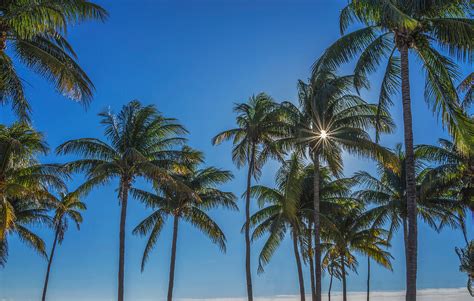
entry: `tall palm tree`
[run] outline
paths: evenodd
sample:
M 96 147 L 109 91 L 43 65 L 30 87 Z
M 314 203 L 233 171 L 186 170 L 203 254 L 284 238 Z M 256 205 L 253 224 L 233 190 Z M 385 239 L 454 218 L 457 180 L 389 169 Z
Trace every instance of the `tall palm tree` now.
M 401 144 L 398 144 L 393 153 L 393 157 L 389 163 L 378 162 L 378 173 L 380 178 L 375 177 L 366 172 L 359 172 L 354 175 L 353 179 L 361 185 L 362 189 L 354 193 L 356 198 L 358 198 L 374 205 L 368 212 L 372 217 L 375 227 L 381 227 L 387 224 L 388 228 L 388 241 L 392 239 L 394 233 L 401 227 L 403 232 L 405 255 L 408 259 L 409 254 L 408 235 L 408 203 L 406 173 L 406 155 L 403 150 Z M 417 201 L 417 214 L 426 224 L 438 231 L 441 230 L 443 226 L 448 225 L 454 227 L 459 227 L 462 223 L 462 208 L 457 201 L 449 192 L 439 188 L 436 182 L 434 182 L 429 175 L 431 169 L 425 166 L 421 160 L 417 159 L 415 161 L 416 178 L 418 194 Z
M 148 258 L 156 243 L 167 218 L 171 216 L 173 220 L 173 230 L 167 301 L 172 301 L 173 295 L 174 279 L 179 222 L 183 220 L 189 222 L 207 236 L 225 252 L 225 235 L 215 221 L 207 215 L 205 211 L 221 207 L 234 210 L 238 209 L 235 203 L 235 197 L 232 193 L 219 190 L 217 186 L 230 181 L 233 177 L 230 172 L 211 167 L 199 168 L 200 160 L 192 160 L 185 163 L 183 168 L 178 168 L 171 176 L 188 187 L 189 191 L 176 190 L 176 186 L 155 185 L 156 193 L 152 193 L 138 189 L 132 189 L 132 194 L 148 206 L 154 209 L 153 213 L 147 217 L 134 229 L 133 233 L 148 237 L 145 249 L 143 254 L 141 267 L 143 271 Z M 197 157 L 202 158 L 202 154 L 198 153 Z
M 86 182 L 78 188 L 79 193 L 84 193 L 95 187 L 106 183 L 115 178 L 119 178 L 118 197 L 121 210 L 120 217 L 119 240 L 118 293 L 118 301 L 124 301 L 124 273 L 125 251 L 125 237 L 127 210 L 129 191 L 139 177 L 170 185 L 173 180 L 169 176 L 169 170 L 178 157 L 182 156 L 182 152 L 172 147 L 183 143 L 184 138 L 179 137 L 187 131 L 174 119 L 168 118 L 161 115 L 153 105 L 143 106 L 137 101 L 130 101 L 117 115 L 110 112 L 103 112 L 98 115 L 102 118 L 101 123 L 105 128 L 104 133 L 110 143 L 94 138 L 84 138 L 67 141 L 58 147 L 56 153 L 61 154 L 77 154 L 83 158 L 70 162 L 64 167 L 69 171 L 86 172 L 87 177 Z
M 260 185 L 256 185 L 251 188 L 251 195 L 256 198 L 261 208 L 258 212 L 251 216 L 250 221 L 251 225 L 255 227 L 252 237 L 252 240 L 259 238 L 268 233 L 268 237 L 260 253 L 259 260 L 259 272 L 263 272 L 263 268 L 270 260 L 272 256 L 289 231 L 292 239 L 294 254 L 297 267 L 301 301 L 305 301 L 305 293 L 303 273 L 300 252 L 298 247 L 300 238 L 303 234 L 303 220 L 305 213 L 305 209 L 300 202 L 302 199 L 304 176 L 304 165 L 297 153 L 293 153 L 290 159 L 285 162 L 278 171 L 276 177 L 276 182 L 277 188 L 271 188 Z
M 314 74 L 310 85 L 299 81 L 299 93 L 300 109 L 291 103 L 283 103 L 288 118 L 295 129 L 287 141 L 306 147 L 313 162 L 314 168 L 313 198 L 315 239 L 316 291 L 317 301 L 321 301 L 321 275 L 320 216 L 320 165 L 325 162 L 332 173 L 338 176 L 341 175 L 343 166 L 342 157 L 343 150 L 356 155 L 376 157 L 382 155 L 387 152 L 376 143 L 372 141 L 367 131 L 372 128 L 378 123 L 380 132 L 391 132 L 393 128 L 393 123 L 387 112 L 383 111 L 378 114 L 377 106 L 368 104 L 360 97 L 351 93 L 353 89 L 353 76 L 346 76 L 340 77 L 331 72 L 324 71 Z
M 53 189 L 57 191 L 64 191 L 63 175 L 59 170 L 59 166 L 50 164 L 40 164 L 37 160 L 37 156 L 48 153 L 48 147 L 41 133 L 34 131 L 29 125 L 16 123 L 10 126 L 0 125 L 0 266 L 4 266 L 7 262 L 8 252 L 8 237 L 14 234 L 18 235 L 22 241 L 46 257 L 44 241 L 27 227 L 42 224 L 47 225 L 51 222 L 48 216 L 46 203 L 54 198 L 47 189 Z
M 14 0 L 3 0 L 0 5 L 0 103 L 4 104 L 10 101 L 15 112 L 24 120 L 29 120 L 28 116 L 31 109 L 25 95 L 21 78 L 18 74 L 14 62 L 13 57 L 19 62 L 54 84 L 55 88 L 61 93 L 73 99 L 87 104 L 91 100 L 94 87 L 90 79 L 77 63 L 77 55 L 65 37 L 68 27 L 89 19 L 106 20 L 107 12 L 100 6 L 87 0 L 63 0 L 59 1 L 37 0 L 32 1 Z
M 468 278 L 467 284 L 467 288 L 470 294 L 474 297 L 473 280 L 474 282 L 474 241 L 470 241 L 464 249 L 460 248 L 456 248 L 455 250 L 460 260 L 460 265 L 459 270 L 467 274 Z
M 388 247 L 389 243 L 386 239 L 387 232 L 381 228 L 372 226 L 371 216 L 364 213 L 361 208 L 356 207 L 351 209 L 342 211 L 329 216 L 323 235 L 329 257 L 337 258 L 340 265 L 340 272 L 342 280 L 343 292 L 343 301 L 347 301 L 347 296 L 346 263 L 357 265 L 357 261 L 354 252 L 360 253 L 370 257 L 378 263 L 387 268 L 392 269 L 391 264 L 391 254 L 382 249 Z
M 248 300 L 253 301 L 253 293 L 252 282 L 250 245 L 251 241 L 250 236 L 250 188 L 252 185 L 252 178 L 258 180 L 263 166 L 268 159 L 280 156 L 281 148 L 274 142 L 283 137 L 286 132 L 286 125 L 283 121 L 278 105 L 274 102 L 272 98 L 264 93 L 261 93 L 256 96 L 252 96 L 247 103 L 236 104 L 233 111 L 238 114 L 236 118 L 237 127 L 229 130 L 224 131 L 215 136 L 212 141 L 214 145 L 219 144 L 226 140 L 232 140 L 234 145 L 232 152 L 232 159 L 239 169 L 246 164 L 248 169 L 245 198 L 245 227 L 246 259 L 245 263 Z
M 462 107 L 467 110 L 474 102 L 474 72 L 472 72 L 466 76 L 457 87 L 458 93 L 459 93 L 463 94 L 462 103 Z
M 379 100 L 379 109 L 385 109 L 392 103 L 391 96 L 398 91 L 401 83 L 405 151 L 407 155 L 407 165 L 408 225 L 409 229 L 408 242 L 409 251 L 407 277 L 407 301 L 416 301 L 417 247 L 416 190 L 415 167 L 409 73 L 409 52 L 413 52 L 420 60 L 426 74 L 425 99 L 438 114 L 461 148 L 468 149 L 472 146 L 474 129 L 473 124 L 462 111 L 453 81 L 457 79 L 459 73 L 453 60 L 439 52 L 439 48 L 448 50 L 449 55 L 464 61 L 472 60 L 473 39 L 474 31 L 469 13 L 470 1 L 425 1 L 402 0 L 390 1 L 352 0 L 341 12 L 340 22 L 342 34 L 354 22 L 362 23 L 363 27 L 343 36 L 325 51 L 323 55 L 314 66 L 315 73 L 325 70 L 332 70 L 358 56 L 354 80 L 357 87 L 368 87 L 367 74 L 375 71 L 382 61 L 388 61 L 381 85 Z
M 66 194 L 62 192 L 61 198 L 53 202 L 52 205 L 55 211 L 53 221 L 54 229 L 55 231 L 53 244 L 48 258 L 48 262 L 42 296 L 42 301 L 46 301 L 46 295 L 48 286 L 51 267 L 57 244 L 61 244 L 64 238 L 65 233 L 68 229 L 69 221 L 70 220 L 75 224 L 78 230 L 83 219 L 80 211 L 86 210 L 86 206 L 79 198 L 77 194 L 71 193 Z

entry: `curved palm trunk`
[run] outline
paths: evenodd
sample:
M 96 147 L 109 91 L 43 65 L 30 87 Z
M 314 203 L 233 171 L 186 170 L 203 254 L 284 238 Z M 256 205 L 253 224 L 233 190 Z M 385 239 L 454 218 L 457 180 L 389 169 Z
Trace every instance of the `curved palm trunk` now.
M 368 268 L 367 285 L 367 301 L 370 301 L 370 257 L 368 257 Z
M 407 301 L 416 301 L 417 260 L 417 222 L 416 193 L 415 170 L 415 163 L 413 141 L 412 117 L 410 93 L 409 72 L 408 45 L 400 46 L 401 62 L 402 96 L 403 110 L 404 134 L 406 161 L 406 183 L 408 223 L 408 255 L 407 259 L 406 296 Z
M 168 301 L 172 301 L 174 282 L 175 266 L 176 256 L 177 238 L 178 232 L 179 218 L 180 217 L 176 216 L 174 217 L 173 230 L 172 245 L 171 254 L 170 267 L 169 278 L 169 282 L 167 299 Z
M 119 261 L 118 284 L 118 301 L 124 301 L 124 277 L 125 255 L 125 231 L 127 210 L 128 198 L 128 193 L 130 186 L 130 182 L 126 180 L 122 180 L 120 189 L 121 213 L 120 219 L 119 240 Z
M 50 255 L 48 261 L 47 270 L 46 274 L 45 279 L 42 296 L 42 301 L 45 301 L 46 299 L 46 295 L 49 281 L 49 277 L 52 263 L 55 252 L 56 247 L 58 240 L 59 235 L 59 231 L 57 228 L 55 232 L 55 237 L 53 243 L 53 244 Z
M 313 254 L 312 229 L 312 222 L 309 222 L 308 242 L 309 246 L 308 255 L 309 253 L 309 258 L 310 278 L 312 298 L 312 301 L 316 301 L 316 297 L 315 276 L 315 271 Z
M 250 192 L 252 172 L 254 168 L 255 154 L 255 145 L 252 145 L 251 154 L 250 160 L 248 168 L 247 183 L 246 191 L 245 210 L 245 232 L 246 254 L 246 279 L 247 287 L 248 301 L 253 301 L 252 275 L 251 274 L 251 255 L 250 242 L 251 244 L 250 237 Z
M 314 211 L 315 249 L 315 271 L 316 293 L 316 301 L 321 301 L 322 297 L 321 293 L 322 291 L 322 284 L 321 280 L 322 276 L 321 263 L 321 256 L 320 233 L 320 186 L 319 179 L 320 175 L 319 156 L 318 154 L 314 154 L 313 160 L 314 166 L 314 184 L 313 182 L 314 190 L 314 197 L 313 201 Z
M 342 278 L 343 296 L 343 301 L 347 301 L 347 286 L 346 279 L 345 262 L 345 258 L 343 254 L 341 257 L 341 270 Z
M 305 294 L 304 281 L 302 267 L 301 261 L 298 248 L 297 234 L 294 231 L 293 236 L 293 245 L 295 258 L 297 266 L 299 284 L 300 292 L 300 299 L 301 301 L 305 301 Z

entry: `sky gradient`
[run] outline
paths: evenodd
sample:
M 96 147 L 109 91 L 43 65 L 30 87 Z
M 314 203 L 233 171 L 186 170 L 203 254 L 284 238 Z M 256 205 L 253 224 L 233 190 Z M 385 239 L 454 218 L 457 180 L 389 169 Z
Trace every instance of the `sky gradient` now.
M 245 102 L 250 95 L 265 91 L 279 101 L 296 101 L 296 81 L 309 77 L 311 65 L 324 49 L 339 36 L 338 16 L 345 0 L 282 1 L 241 1 L 233 0 L 211 1 L 98 1 L 111 13 L 107 23 L 87 23 L 70 29 L 69 38 L 79 56 L 79 61 L 96 85 L 95 97 L 87 109 L 59 95 L 45 81 L 20 67 L 20 72 L 27 85 L 27 92 L 33 108 L 33 126 L 44 133 L 52 150 L 65 140 L 83 137 L 103 137 L 97 113 L 105 109 L 119 111 L 122 105 L 136 98 L 145 104 L 155 104 L 164 115 L 176 118 L 189 130 L 189 144 L 205 153 L 208 164 L 233 171 L 236 179 L 222 188 L 240 196 L 245 188 L 245 170 L 237 170 L 230 159 L 231 144 L 212 147 L 210 140 L 216 133 L 234 126 L 233 106 L 235 102 Z M 119 210 L 115 183 L 108 186 L 94 190 L 85 200 L 88 206 L 80 232 L 71 228 L 57 251 L 50 280 L 48 294 L 51 301 L 112 300 L 116 295 Z M 243 221 L 243 213 L 215 210 L 210 213 L 224 230 L 228 241 L 227 254 L 221 254 L 218 248 L 199 232 L 184 224 L 180 228 L 174 293 L 177 298 L 237 298 L 245 296 L 244 259 L 244 238 L 240 231 Z M 140 273 L 140 262 L 145 240 L 131 235 L 131 230 L 148 213 L 141 204 L 132 200 L 129 209 L 126 257 L 125 299 L 165 298 L 167 285 L 171 240 L 171 228 L 169 224 L 165 228 L 144 272 Z M 439 234 L 420 223 L 419 236 L 419 288 L 457 288 L 465 285 L 466 276 L 458 271 L 458 260 L 453 248 L 464 244 L 461 232 L 447 229 Z M 9 263 L 0 273 L 0 300 L 26 301 L 39 299 L 47 262 L 16 239 L 11 239 Z M 257 258 L 262 242 L 253 244 L 254 291 L 256 296 L 291 295 L 298 293 L 296 270 L 291 244 L 287 241 L 279 248 L 264 274 L 256 275 Z M 417 61 L 411 59 L 411 73 L 415 144 L 435 143 L 439 137 L 448 137 L 423 100 L 423 74 Z M 373 265 L 372 288 L 378 291 L 396 291 L 404 289 L 404 261 L 401 235 L 396 235 L 393 242 L 394 273 Z M 383 137 L 382 143 L 389 148 L 402 141 L 400 97 L 396 96 L 392 112 L 399 129 L 392 135 Z M 345 156 L 345 174 L 349 176 L 361 169 L 374 173 L 374 164 L 368 160 Z M 347 284 L 350 291 L 365 290 L 366 259 L 360 258 L 359 274 L 350 276 Z M 271 162 L 264 169 L 261 184 L 271 185 L 278 164 Z M 373 90 L 362 93 L 369 102 L 376 102 L 380 73 L 372 76 Z M 9 107 L 1 107 L 0 114 L 1 123 L 11 123 L 14 119 Z M 57 157 L 52 154 L 44 158 L 44 162 L 65 162 L 73 157 Z M 49 245 L 53 239 L 51 231 L 38 231 Z M 70 188 L 76 187 L 81 181 L 78 175 Z M 468 229 L 472 237 L 472 220 L 469 220 Z M 323 291 L 327 289 L 328 279 L 324 278 Z M 334 291 L 340 290 L 340 283 L 335 283 Z

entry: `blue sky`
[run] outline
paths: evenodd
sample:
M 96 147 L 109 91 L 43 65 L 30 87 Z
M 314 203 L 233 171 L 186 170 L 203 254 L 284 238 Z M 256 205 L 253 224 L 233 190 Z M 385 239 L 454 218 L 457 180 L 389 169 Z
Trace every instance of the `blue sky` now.
M 80 63 L 94 81 L 97 90 L 93 101 L 87 109 L 55 93 L 49 84 L 20 68 L 33 109 L 33 125 L 44 132 L 52 149 L 67 139 L 83 137 L 103 137 L 97 113 L 110 107 L 117 112 L 123 104 L 133 99 L 157 106 L 166 116 L 175 117 L 190 131 L 188 144 L 205 152 L 208 164 L 234 171 L 235 181 L 222 187 L 241 196 L 245 186 L 245 171 L 236 169 L 232 164 L 229 143 L 214 148 L 209 141 L 215 134 L 234 125 L 233 103 L 244 101 L 253 94 L 265 91 L 279 101 L 287 100 L 296 101 L 296 80 L 308 78 L 311 64 L 329 44 L 339 36 L 338 15 L 346 1 L 292 1 L 288 0 L 276 1 L 128 1 L 99 1 L 111 13 L 107 23 L 88 23 L 71 29 L 68 36 L 79 56 Z M 72 228 L 57 252 L 50 281 L 49 300 L 110 300 L 116 295 L 116 283 L 119 210 L 115 189 L 116 182 L 94 191 L 86 199 L 88 207 L 80 233 Z M 244 213 L 217 211 L 210 212 L 223 228 L 228 240 L 228 253 L 223 255 L 205 236 L 186 225 L 182 225 L 178 245 L 175 296 L 180 297 L 212 298 L 217 297 L 240 297 L 245 295 L 244 262 L 244 241 L 240 231 Z M 144 273 L 140 273 L 140 262 L 145 240 L 130 235 L 130 230 L 148 213 L 139 202 L 133 201 L 129 209 L 126 263 L 126 296 L 129 300 L 150 297 L 164 298 L 167 289 L 171 228 L 166 226 Z M 421 223 L 419 234 L 419 288 L 460 287 L 465 285 L 465 276 L 458 271 L 458 261 L 453 248 L 464 244 L 459 231 L 445 230 L 439 235 Z M 10 243 L 10 257 L 7 267 L 0 271 L 0 299 L 37 300 L 41 292 L 46 262 L 14 238 Z M 256 259 L 262 242 L 253 245 L 254 286 L 256 295 L 296 294 L 298 290 L 295 265 L 290 242 L 284 242 L 262 275 L 256 275 Z M 413 59 L 411 76 L 415 139 L 415 143 L 434 143 L 446 134 L 423 100 L 423 73 Z M 400 290 L 404 288 L 404 263 L 401 237 L 397 235 L 391 252 L 395 257 L 393 273 L 378 267 L 373 268 L 372 286 L 373 290 Z M 374 164 L 368 160 L 346 156 L 344 161 L 346 176 L 362 168 L 373 172 Z M 361 258 L 359 274 L 349 277 L 349 291 L 365 290 L 366 260 Z M 261 182 L 270 186 L 278 165 L 272 161 L 265 168 Z M 403 139 L 400 126 L 394 135 L 383 137 L 383 144 L 392 147 Z M 374 90 L 363 93 L 367 100 L 376 101 L 378 76 L 373 76 Z M 8 123 L 14 119 L 8 106 L 0 109 L 0 120 Z M 401 112 L 398 97 L 392 111 L 397 124 L 401 125 Z M 45 162 L 63 162 L 69 158 L 51 155 Z M 49 244 L 52 240 L 52 232 L 39 231 Z M 78 176 L 72 187 L 81 181 Z M 472 220 L 468 226 L 472 234 Z M 334 289 L 341 289 L 338 282 Z

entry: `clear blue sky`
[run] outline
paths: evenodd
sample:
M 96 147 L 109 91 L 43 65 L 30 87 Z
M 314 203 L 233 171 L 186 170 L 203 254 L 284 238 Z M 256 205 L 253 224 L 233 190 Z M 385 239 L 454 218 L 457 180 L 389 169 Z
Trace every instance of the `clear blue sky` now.
M 241 196 L 245 186 L 244 171 L 235 169 L 231 161 L 229 144 L 217 147 L 211 146 L 210 140 L 217 132 L 234 126 L 233 103 L 245 101 L 252 94 L 265 91 L 279 101 L 296 99 L 296 80 L 308 78 L 311 64 L 339 34 L 338 16 L 345 0 L 283 1 L 122 1 L 100 1 L 111 14 L 107 23 L 88 23 L 71 29 L 69 39 L 77 51 L 81 64 L 95 83 L 97 90 L 94 100 L 86 111 L 81 105 L 65 99 L 39 78 L 21 70 L 23 77 L 28 83 L 28 96 L 33 105 L 33 126 L 44 132 L 52 149 L 67 139 L 83 137 L 103 137 L 97 113 L 109 106 L 116 111 L 129 100 L 137 99 L 147 104 L 155 104 L 165 115 L 177 118 L 190 130 L 189 144 L 205 152 L 209 164 L 232 170 L 237 178 L 223 187 Z M 49 300 L 110 300 L 116 295 L 116 285 L 119 209 L 115 190 L 116 182 L 106 187 L 94 190 L 86 199 L 88 207 L 81 232 L 71 229 L 57 252 L 50 281 Z M 212 215 L 222 227 L 228 238 L 228 252 L 224 255 L 200 233 L 184 224 L 181 229 L 178 247 L 175 291 L 176 297 L 239 297 L 245 295 L 244 278 L 244 241 L 240 231 L 244 213 L 213 211 Z M 140 273 L 140 262 L 145 240 L 130 235 L 130 230 L 148 213 L 140 203 L 132 202 L 129 212 L 126 260 L 126 294 L 129 300 L 149 297 L 164 298 L 167 288 L 171 227 L 165 228 L 144 273 Z M 421 223 L 419 234 L 419 288 L 460 287 L 465 285 L 465 276 L 458 271 L 458 261 L 453 247 L 463 245 L 461 233 L 449 230 L 437 234 Z M 10 241 L 10 257 L 7 267 L 0 271 L 0 299 L 39 300 L 46 262 L 17 240 Z M 297 294 L 298 290 L 295 264 L 290 243 L 284 242 L 262 276 L 254 273 L 255 295 Z M 438 138 L 447 136 L 423 101 L 423 84 L 422 73 L 415 61 L 411 72 L 415 143 L 435 143 Z M 372 286 L 373 290 L 399 290 L 404 288 L 404 263 L 401 237 L 396 235 L 392 252 L 395 257 L 393 273 L 374 267 Z M 361 169 L 373 171 L 373 163 L 367 160 L 345 157 L 346 175 Z M 365 289 L 365 259 L 361 259 L 359 275 L 350 275 L 349 290 L 358 291 Z M 270 186 L 278 164 L 272 162 L 265 168 L 261 182 Z M 403 140 L 400 127 L 394 135 L 384 137 L 383 143 L 391 147 Z M 3 107 L 0 111 L 1 122 L 10 122 L 14 119 L 8 107 Z M 253 245 L 253 270 L 257 271 L 256 259 L 261 243 Z M 400 106 L 396 104 L 392 111 L 397 124 L 401 124 Z M 368 101 L 375 101 L 378 87 L 374 84 L 374 91 L 364 93 Z M 51 244 L 52 233 L 39 231 L 46 241 Z M 68 158 L 46 157 L 47 162 L 63 162 Z M 472 234 L 472 220 L 468 226 Z

